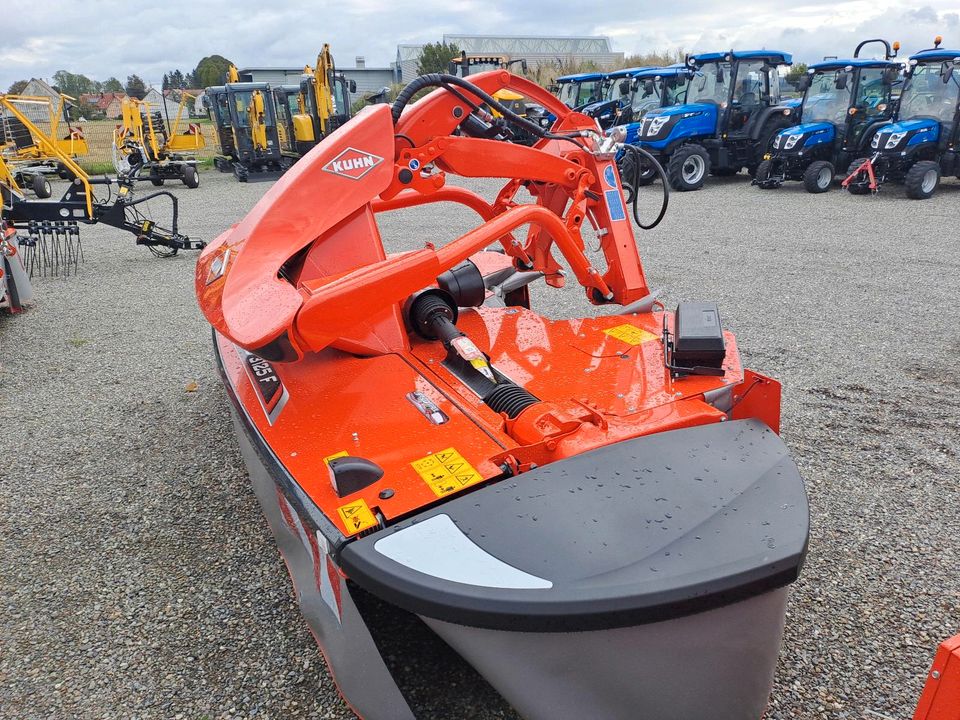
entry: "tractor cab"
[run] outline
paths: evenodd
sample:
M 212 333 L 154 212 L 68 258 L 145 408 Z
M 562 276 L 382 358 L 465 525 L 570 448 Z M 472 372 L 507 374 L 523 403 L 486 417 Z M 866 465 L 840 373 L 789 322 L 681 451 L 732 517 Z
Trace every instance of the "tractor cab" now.
M 642 118 L 652 110 L 670 107 L 684 103 L 691 74 L 684 64 L 678 64 L 661 68 L 644 68 L 621 72 L 630 74 L 625 78 L 613 79 L 612 86 L 622 85 L 629 77 L 629 93 L 613 112 L 612 125 L 620 128 L 624 131 L 625 142 L 632 144 L 639 142 Z M 624 88 L 618 87 L 617 92 Z
M 557 79 L 555 94 L 561 102 L 573 109 L 579 110 L 585 106 L 599 101 L 603 98 L 605 74 L 596 72 L 594 73 L 584 73 L 562 76 Z
M 683 104 L 653 110 L 645 116 L 639 139 L 643 147 L 668 164 L 667 172 L 675 190 L 698 190 L 709 172 L 720 175 L 734 174 L 745 168 L 754 172 L 776 132 L 794 123 L 793 104 L 781 102 L 779 69 L 792 64 L 791 54 L 774 50 L 732 51 L 708 53 L 688 57 L 686 63 L 692 75 L 686 87 Z M 672 170 L 669 166 L 675 157 L 679 158 Z
M 904 183 L 909 197 L 922 200 L 933 194 L 942 176 L 960 176 L 960 156 L 957 151 L 960 140 L 960 50 L 941 49 L 939 36 L 934 47 L 917 53 L 909 58 L 896 121 L 883 127 L 874 136 L 871 142 L 875 175 L 879 181 L 891 180 Z M 869 192 L 863 181 L 856 180 L 847 187 L 854 192 Z
M 776 136 L 753 182 L 763 189 L 777 188 L 786 180 L 803 181 L 806 189 L 812 193 L 827 192 L 838 170 L 846 169 L 853 159 L 863 155 L 877 131 L 890 122 L 895 107 L 894 88 L 900 84 L 901 63 L 894 61 L 899 45 L 878 39 L 860 42 L 852 58 L 833 58 L 810 66 L 808 73 L 801 78 L 798 87 L 804 92 L 799 112 L 801 124 L 783 130 Z M 861 49 L 869 43 L 881 43 L 884 47 L 883 58 L 860 58 Z
M 607 74 L 603 83 L 603 97 L 596 102 L 584 106 L 581 111 L 585 114 L 596 119 L 601 128 L 605 130 L 619 123 L 629 122 L 629 118 L 635 115 L 639 117 L 647 110 L 654 106 L 653 101 L 655 90 L 641 87 L 641 82 L 637 78 L 642 72 L 659 69 L 648 67 L 626 68 Z

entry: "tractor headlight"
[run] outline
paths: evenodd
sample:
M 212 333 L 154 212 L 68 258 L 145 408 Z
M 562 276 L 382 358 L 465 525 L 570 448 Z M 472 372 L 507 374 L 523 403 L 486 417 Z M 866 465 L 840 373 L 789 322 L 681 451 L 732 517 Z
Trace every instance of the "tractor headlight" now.
M 658 135 L 669 120 L 670 116 L 665 115 L 661 116 L 656 116 L 648 118 L 648 123 L 645 134 L 646 136 L 651 137 Z
M 882 136 L 880 133 L 876 133 L 873 138 L 871 142 L 871 148 L 875 149 L 879 149 L 879 144 Z
M 799 141 L 803 138 L 803 133 L 797 134 L 791 134 L 787 139 L 784 145 L 784 149 L 789 150 L 795 147 Z
M 888 137 L 884 146 L 884 149 L 889 150 L 897 147 L 907 134 L 906 132 L 896 132 L 894 133 L 890 133 Z

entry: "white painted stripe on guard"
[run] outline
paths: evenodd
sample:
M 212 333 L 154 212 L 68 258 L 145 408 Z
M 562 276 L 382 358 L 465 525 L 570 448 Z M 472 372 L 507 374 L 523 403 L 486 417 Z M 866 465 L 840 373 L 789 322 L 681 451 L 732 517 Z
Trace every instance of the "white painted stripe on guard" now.
M 442 579 L 475 586 L 509 589 L 547 589 L 552 587 L 551 581 L 535 576 L 514 567 L 489 554 L 468 538 L 446 514 L 440 514 L 392 534 L 376 542 L 373 548 L 383 555 L 416 571 Z

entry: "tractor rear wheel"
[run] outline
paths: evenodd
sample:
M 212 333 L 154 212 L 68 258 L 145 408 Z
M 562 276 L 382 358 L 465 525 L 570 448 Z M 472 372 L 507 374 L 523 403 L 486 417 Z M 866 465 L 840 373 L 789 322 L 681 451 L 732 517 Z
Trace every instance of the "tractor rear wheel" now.
M 919 161 L 909 169 L 905 177 L 906 195 L 913 199 L 928 199 L 934 194 L 940 182 L 941 174 L 939 163 L 935 161 Z
M 191 165 L 186 165 L 183 167 L 182 182 L 189 188 L 195 188 L 199 187 L 200 181 L 198 172 L 195 166 Z
M 754 174 L 754 179 L 757 185 L 762 189 L 773 189 L 773 186 L 767 183 L 770 177 L 772 170 L 772 160 L 762 160 L 756 168 Z
M 671 187 L 678 191 L 691 191 L 700 189 L 710 171 L 710 159 L 708 153 L 702 146 L 695 144 L 686 144 L 677 149 L 670 158 L 667 168 L 667 174 Z
M 31 183 L 33 190 L 37 198 L 44 199 L 49 198 L 52 194 L 52 189 L 48 180 L 41 174 L 33 175 Z
M 835 173 L 834 167 L 830 162 L 821 160 L 811 163 L 804 172 L 803 181 L 805 189 L 810 193 L 823 193 L 828 191 L 834 179 Z
M 865 195 L 870 193 L 870 189 L 867 183 L 867 177 L 862 178 L 855 177 L 847 187 L 847 189 L 851 194 L 858 195 Z M 848 177 L 856 173 L 857 170 L 868 158 L 857 158 L 852 161 L 848 167 L 846 175 Z M 856 174 L 864 175 L 866 173 L 861 172 Z

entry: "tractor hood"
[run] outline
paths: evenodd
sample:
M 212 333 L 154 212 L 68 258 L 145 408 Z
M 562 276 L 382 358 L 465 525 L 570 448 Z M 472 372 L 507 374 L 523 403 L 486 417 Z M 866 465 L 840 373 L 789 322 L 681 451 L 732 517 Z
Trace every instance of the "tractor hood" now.
M 886 152 L 905 152 L 911 148 L 938 140 L 940 133 L 940 125 L 938 121 L 932 118 L 917 118 L 892 123 L 881 128 L 874 137 L 871 146 L 874 150 Z
M 693 103 L 691 104 L 679 105 L 658 109 L 650 112 L 649 116 L 670 116 L 683 115 L 691 113 L 707 113 L 709 112 L 716 113 L 716 106 L 711 103 Z
M 777 134 L 773 142 L 773 149 L 778 151 L 791 152 L 801 152 L 814 146 L 833 141 L 836 136 L 836 129 L 832 123 L 826 122 L 810 122 L 784 129 Z
M 640 141 L 654 150 L 660 150 L 677 141 L 685 138 L 711 136 L 715 134 L 717 125 L 718 107 L 711 103 L 694 103 L 652 110 L 644 117 L 639 136 Z

